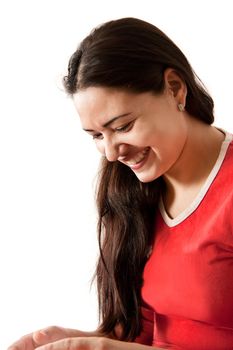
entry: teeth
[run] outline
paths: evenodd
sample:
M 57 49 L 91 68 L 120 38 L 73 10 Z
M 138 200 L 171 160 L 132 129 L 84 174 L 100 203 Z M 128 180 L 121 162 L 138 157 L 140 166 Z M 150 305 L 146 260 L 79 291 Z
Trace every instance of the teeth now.
M 133 158 L 129 161 L 126 163 L 129 165 L 134 165 L 141 162 L 147 153 L 149 149 L 150 148 L 146 148 L 146 149 L 139 153 Z

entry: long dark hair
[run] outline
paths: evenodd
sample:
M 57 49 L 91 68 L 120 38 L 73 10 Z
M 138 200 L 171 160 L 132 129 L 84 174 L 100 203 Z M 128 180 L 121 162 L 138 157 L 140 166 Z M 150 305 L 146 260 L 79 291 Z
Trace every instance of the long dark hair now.
M 147 256 L 148 250 L 152 242 L 154 234 L 153 230 L 155 213 L 159 197 L 164 185 L 161 177 L 149 183 L 141 183 L 130 169 L 119 162 L 110 162 L 103 157 L 97 188 L 98 227 L 100 254 L 96 270 L 100 317 L 99 331 L 105 335 L 113 334 L 118 325 L 121 329 L 120 340 L 132 340 L 139 334 L 141 327 L 141 318 L 140 307 L 142 303 L 140 294 L 143 282 L 142 275 Z M 64 78 L 64 85 L 67 92 L 72 95 L 80 90 L 95 86 L 117 88 L 137 93 L 152 91 L 156 94 L 162 93 L 164 86 L 164 72 L 166 68 L 173 68 L 187 85 L 186 112 L 210 125 L 214 121 L 213 110 L 214 106 L 213 101 L 200 80 L 194 72 L 183 53 L 163 32 L 153 25 L 142 20 L 134 18 L 123 18 L 105 23 L 94 29 L 81 43 L 70 59 L 68 69 L 68 74 Z

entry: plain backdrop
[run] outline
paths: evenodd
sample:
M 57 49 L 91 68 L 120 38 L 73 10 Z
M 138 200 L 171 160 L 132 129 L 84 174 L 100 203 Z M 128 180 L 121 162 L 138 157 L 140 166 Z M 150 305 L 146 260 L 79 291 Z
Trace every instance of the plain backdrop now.
M 156 25 L 175 41 L 185 54 L 215 100 L 216 125 L 232 132 L 232 92 L 233 70 L 232 36 L 233 26 L 230 0 L 215 1 L 161 0 L 128 1 L 28 0 L 0 0 L 0 198 L 0 350 L 5 349 L 11 343 L 24 334 L 49 325 L 56 325 L 91 330 L 97 326 L 98 319 L 95 287 L 89 288 L 98 252 L 95 225 L 94 187 L 99 157 L 90 138 L 83 133 L 71 100 L 67 98 L 61 87 L 61 77 L 65 74 L 68 60 L 78 44 L 94 26 L 109 20 L 127 16 L 138 17 Z

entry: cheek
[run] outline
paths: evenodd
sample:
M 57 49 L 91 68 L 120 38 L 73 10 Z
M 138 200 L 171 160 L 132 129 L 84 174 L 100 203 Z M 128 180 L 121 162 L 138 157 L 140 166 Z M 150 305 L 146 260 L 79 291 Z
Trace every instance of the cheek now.
M 151 129 L 146 126 L 143 126 L 134 130 L 130 133 L 125 135 L 124 140 L 122 137 L 122 143 L 123 143 L 139 147 L 143 147 L 148 146 L 151 141 L 155 139 L 155 135 Z

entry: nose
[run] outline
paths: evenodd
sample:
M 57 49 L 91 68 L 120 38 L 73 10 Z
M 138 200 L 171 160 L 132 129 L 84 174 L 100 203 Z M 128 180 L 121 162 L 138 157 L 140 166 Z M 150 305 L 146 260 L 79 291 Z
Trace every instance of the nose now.
M 107 159 L 111 162 L 119 160 L 119 158 L 125 156 L 125 155 L 128 151 L 128 145 L 124 143 L 115 142 L 111 139 L 112 140 L 105 139 L 104 142 L 104 152 L 103 152 Z
M 104 153 L 108 161 L 112 162 L 117 160 L 119 156 L 119 146 L 113 142 L 109 140 L 105 140 L 104 145 Z

